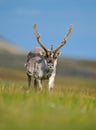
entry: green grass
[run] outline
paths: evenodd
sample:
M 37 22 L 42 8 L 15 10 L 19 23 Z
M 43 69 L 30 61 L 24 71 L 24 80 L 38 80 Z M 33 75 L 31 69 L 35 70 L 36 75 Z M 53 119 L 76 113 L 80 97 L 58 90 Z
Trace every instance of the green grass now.
M 22 81 L 18 80 L 11 80 L 1 79 L 0 82 L 0 130 L 59 130 L 96 130 L 96 80 L 94 79 L 89 78 L 89 79 L 85 78 L 85 79 L 81 78 L 63 77 L 57 77 L 56 79 L 54 91 L 50 93 L 47 90 L 47 82 L 43 83 L 45 87 L 43 91 L 41 92 L 35 92 L 32 88 L 28 94 L 23 88 L 26 86 L 27 82 L 23 80 Z

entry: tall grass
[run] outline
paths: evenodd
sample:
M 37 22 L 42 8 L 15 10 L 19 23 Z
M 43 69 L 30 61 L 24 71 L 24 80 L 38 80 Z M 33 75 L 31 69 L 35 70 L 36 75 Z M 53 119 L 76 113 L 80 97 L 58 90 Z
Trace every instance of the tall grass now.
M 47 90 L 47 82 L 43 83 L 45 87 L 43 91 L 41 92 L 35 92 L 33 88 L 31 89 L 28 94 L 24 89 L 25 85 L 26 87 L 26 82 L 24 81 L 12 80 L 0 80 L 0 130 L 59 130 L 78 130 L 96 130 L 96 83 L 95 79 L 71 78 L 65 78 L 57 77 L 56 79 L 54 91 L 50 93 Z

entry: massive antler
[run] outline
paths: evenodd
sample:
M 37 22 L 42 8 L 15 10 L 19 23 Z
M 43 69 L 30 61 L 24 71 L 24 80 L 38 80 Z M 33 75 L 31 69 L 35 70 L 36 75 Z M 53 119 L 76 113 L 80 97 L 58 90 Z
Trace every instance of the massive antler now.
M 37 31 L 37 24 L 35 24 L 33 25 L 34 31 L 34 33 L 40 46 L 44 49 L 46 53 L 49 51 L 44 45 L 40 39 L 40 35 Z
M 54 51 L 56 53 L 63 45 L 64 47 L 64 45 L 67 41 L 72 32 L 73 28 L 73 25 L 70 25 L 69 29 L 67 33 L 64 38 L 64 39 L 60 44 Z

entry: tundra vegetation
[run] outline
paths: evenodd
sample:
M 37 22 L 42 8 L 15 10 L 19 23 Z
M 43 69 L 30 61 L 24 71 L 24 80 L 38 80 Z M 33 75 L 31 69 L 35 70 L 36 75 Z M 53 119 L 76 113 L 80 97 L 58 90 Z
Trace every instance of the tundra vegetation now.
M 28 129 L 37 130 L 59 130 L 57 129 L 64 130 L 76 130 L 74 129 L 83 130 L 95 130 L 96 128 L 96 82 L 95 77 L 87 77 L 61 76 L 56 76 L 54 91 L 50 93 L 47 90 L 47 82 L 46 80 L 43 84 L 44 88 L 42 92 L 35 92 L 33 88 L 34 88 L 32 85 L 28 94 L 23 88 L 27 85 L 26 80 L 26 76 L 24 77 L 25 73 L 21 70 L 11 69 L 1 68 L 0 71 L 0 130 L 30 130 Z

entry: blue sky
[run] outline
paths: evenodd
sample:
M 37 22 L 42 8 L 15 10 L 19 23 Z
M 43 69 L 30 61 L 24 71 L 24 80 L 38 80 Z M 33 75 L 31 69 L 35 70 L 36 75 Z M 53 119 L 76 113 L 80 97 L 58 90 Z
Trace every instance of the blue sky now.
M 38 25 L 38 32 L 40 33 L 42 41 L 46 46 L 46 47 L 50 48 L 50 45 L 53 44 L 54 48 L 58 46 L 63 39 L 68 29 L 70 24 L 74 24 L 74 29 L 72 34 L 70 38 L 68 39 L 67 43 L 61 50 L 63 56 L 81 58 L 85 58 L 96 59 L 96 0 L 79 0 L 81 1 L 73 0 L 0 0 L 0 35 L 13 43 L 23 48 L 28 51 L 29 51 L 35 47 L 39 45 L 38 44 L 34 35 L 32 25 L 35 23 L 39 24 Z

